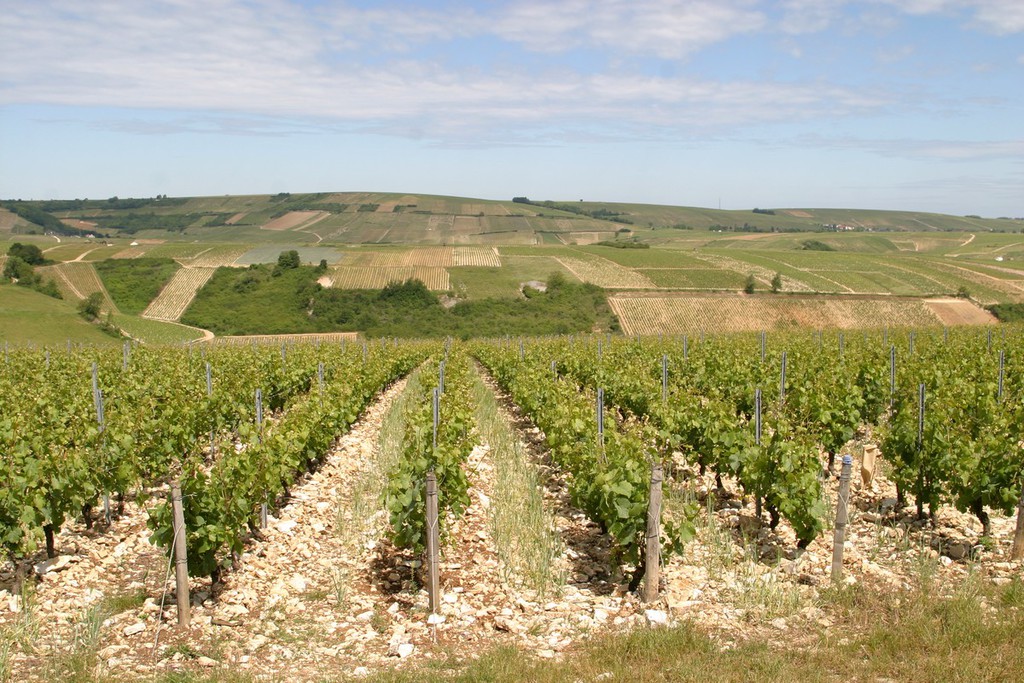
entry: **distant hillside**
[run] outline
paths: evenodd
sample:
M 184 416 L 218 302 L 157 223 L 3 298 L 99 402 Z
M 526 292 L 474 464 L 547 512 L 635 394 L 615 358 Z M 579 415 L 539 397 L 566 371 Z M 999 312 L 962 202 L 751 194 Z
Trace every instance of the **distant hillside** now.
M 740 211 L 677 206 L 600 202 L 535 200 L 524 197 L 500 201 L 458 197 L 392 193 L 340 192 L 240 196 L 86 200 L 8 201 L 4 206 L 18 212 L 29 229 L 67 234 L 90 232 L 109 236 L 126 235 L 152 237 L 175 235 L 196 239 L 257 242 L 289 240 L 311 243 L 370 244 L 568 244 L 581 245 L 622 238 L 659 242 L 673 237 L 664 231 L 708 230 L 749 234 L 786 232 L 931 231 L 1018 232 L 1024 229 L 1024 221 L 911 212 L 844 209 L 756 208 Z
M 763 329 L 773 314 L 784 325 L 830 326 L 829 310 L 850 326 L 875 326 L 885 319 L 912 321 L 908 310 L 931 316 L 922 300 L 889 307 L 888 297 L 957 299 L 970 314 L 979 313 L 978 305 L 1024 303 L 1024 221 L 893 211 L 763 208 L 735 211 L 673 206 L 516 198 L 497 200 L 392 193 L 342 192 L 206 197 L 5 202 L 19 211 L 0 210 L 0 230 L 9 241 L 38 245 L 50 264 L 37 269 L 63 292 L 67 306 L 98 290 L 120 326 L 135 338 L 159 341 L 195 339 L 203 331 L 175 324 L 184 319 L 222 333 L 347 330 L 378 334 L 412 334 L 392 322 L 366 319 L 328 323 L 310 318 L 318 300 L 355 310 L 376 307 L 374 295 L 390 283 L 419 279 L 430 293 L 424 308 L 444 334 L 551 333 L 559 326 L 537 326 L 543 320 L 569 321 L 576 308 L 594 308 L 596 317 L 568 325 L 572 329 L 617 329 L 603 302 L 559 309 L 544 297 L 531 299 L 536 286 L 557 275 L 566 282 L 594 284 L 601 296 L 632 303 L 615 303 L 623 328 L 648 332 L 679 330 L 705 295 L 739 295 L 745 291 L 800 296 L 773 313 L 762 306 L 748 323 Z M 273 273 L 281 255 L 294 251 L 296 262 L 318 268 L 309 290 L 273 292 L 253 310 L 256 294 L 247 290 L 258 269 L 280 285 L 290 279 Z M 230 285 L 223 297 L 211 297 L 218 283 Z M 56 223 L 64 234 L 41 234 Z M 426 324 L 405 316 L 415 329 Z M 14 331 L 8 321 L 0 338 Z M 853 305 L 866 297 L 878 303 Z M 55 324 L 54 339 L 65 332 Z

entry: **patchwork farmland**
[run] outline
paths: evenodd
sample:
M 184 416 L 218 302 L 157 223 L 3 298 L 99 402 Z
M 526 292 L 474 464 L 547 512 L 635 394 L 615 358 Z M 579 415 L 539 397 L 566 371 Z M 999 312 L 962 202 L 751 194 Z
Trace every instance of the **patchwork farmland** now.
M 146 320 L 179 320 L 216 268 L 250 269 L 269 274 L 283 251 L 297 250 L 304 265 L 327 264 L 314 280 L 337 290 L 371 290 L 411 278 L 421 279 L 430 291 L 447 294 L 446 307 L 492 298 L 506 303 L 526 300 L 552 275 L 606 289 L 623 330 L 669 331 L 701 325 L 737 329 L 735 318 L 754 317 L 753 327 L 807 325 L 904 324 L 977 324 L 991 321 L 983 305 L 1024 303 L 1024 239 L 1019 221 L 898 212 L 781 209 L 769 217 L 751 212 L 596 202 L 520 202 L 398 193 L 354 192 L 180 198 L 152 203 L 135 212 L 136 232 L 118 234 L 119 210 L 107 202 L 79 201 L 54 213 L 66 226 L 88 226 L 96 237 L 20 234 L 32 225 L 9 211 L 0 211 L 0 231 L 40 246 L 49 262 L 38 273 L 54 282 L 70 303 L 96 291 L 103 292 L 106 308 L 124 316 L 96 276 L 92 265 L 107 259 L 172 258 L 184 267 L 144 308 Z M 752 284 L 760 304 L 720 320 L 701 312 L 705 294 L 740 293 Z M 822 228 L 825 223 L 858 226 L 856 230 L 836 232 Z M 778 285 L 783 297 L 777 301 L 761 296 Z

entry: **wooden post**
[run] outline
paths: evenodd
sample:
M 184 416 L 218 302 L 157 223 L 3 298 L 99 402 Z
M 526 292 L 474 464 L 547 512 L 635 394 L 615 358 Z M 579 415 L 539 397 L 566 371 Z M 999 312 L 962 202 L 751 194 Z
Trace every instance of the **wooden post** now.
M 893 407 L 896 381 L 896 350 L 894 345 L 890 347 L 890 403 L 889 401 L 890 411 Z
M 662 359 L 662 402 L 667 404 L 668 392 L 668 358 L 667 354 L 663 354 Z
M 761 388 L 755 389 L 755 445 L 761 446 L 762 424 L 762 399 Z M 762 512 L 762 500 L 759 492 L 755 492 L 755 514 L 760 523 Z
M 439 427 L 440 407 L 440 389 L 435 387 L 432 393 L 432 445 L 433 449 L 437 449 L 437 440 Z
M 1011 554 L 1011 559 L 1015 561 L 1024 559 L 1024 490 L 1022 490 L 1018 504 L 1016 525 L 1013 544 Z
M 999 353 L 999 366 L 998 373 L 997 396 L 997 400 L 1002 401 L 1003 393 L 1005 358 L 1005 351 L 1001 349 Z
M 663 470 L 660 461 L 656 461 L 652 466 L 646 533 L 645 554 L 645 568 L 644 601 L 649 603 L 657 600 L 659 592 L 660 574 L 660 520 L 662 497 Z
M 786 383 L 787 351 L 783 351 L 781 358 L 780 386 L 780 390 L 779 394 L 780 398 L 780 403 L 784 403 L 785 399 Z
M 179 626 L 189 627 L 190 621 L 190 606 L 189 583 L 187 564 L 186 533 L 183 511 L 180 483 L 176 480 L 172 482 L 171 499 L 173 521 L 173 549 L 175 560 L 175 578 Z
M 429 606 L 431 613 L 438 613 L 440 605 L 439 582 L 439 558 L 438 507 L 436 474 L 431 469 L 426 476 L 426 516 L 428 587 Z
M 836 515 L 833 546 L 833 555 L 831 573 L 832 583 L 838 583 L 842 577 L 842 561 L 844 549 L 845 529 L 848 519 L 848 504 L 852 464 L 852 457 L 848 454 L 843 456 Z

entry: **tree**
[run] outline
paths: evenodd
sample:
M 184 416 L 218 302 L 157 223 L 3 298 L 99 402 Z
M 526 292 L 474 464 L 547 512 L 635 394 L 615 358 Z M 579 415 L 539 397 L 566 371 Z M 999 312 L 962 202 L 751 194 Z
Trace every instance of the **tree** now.
M 34 274 L 33 267 L 17 256 L 9 256 L 5 264 L 3 274 L 4 278 L 16 280 L 23 284 L 27 284 L 26 280 L 31 279 Z
M 282 270 L 297 268 L 301 265 L 301 260 L 297 250 L 291 250 L 280 253 L 277 263 L 278 268 Z
M 771 281 L 771 290 L 773 293 L 777 293 L 781 291 L 783 286 L 783 282 L 782 277 L 780 272 L 776 272 L 774 276 Z
M 8 255 L 12 257 L 17 257 L 26 263 L 32 265 L 39 265 L 45 262 L 42 252 L 39 247 L 33 244 L 23 244 L 16 242 L 8 249 Z
M 749 274 L 744 287 L 744 292 L 748 294 L 754 294 L 756 286 L 756 282 L 755 278 L 753 274 Z

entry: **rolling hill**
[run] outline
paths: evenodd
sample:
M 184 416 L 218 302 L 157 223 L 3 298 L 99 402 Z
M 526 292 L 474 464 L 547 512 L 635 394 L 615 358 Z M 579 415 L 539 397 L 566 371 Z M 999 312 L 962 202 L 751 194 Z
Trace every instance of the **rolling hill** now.
M 0 208 L 0 232 L 9 240 L 38 244 L 51 264 L 39 272 L 53 278 L 70 302 L 94 290 L 104 292 L 106 307 L 144 337 L 175 340 L 197 336 L 194 330 L 160 325 L 179 320 L 219 268 L 251 268 L 274 263 L 283 251 L 296 250 L 302 262 L 321 266 L 319 286 L 342 291 L 378 289 L 390 282 L 416 278 L 451 304 L 523 299 L 526 284 L 546 281 L 551 275 L 598 286 L 621 301 L 617 309 L 626 330 L 663 331 L 680 328 L 679 318 L 701 301 L 679 302 L 708 293 L 738 296 L 748 286 L 765 297 L 777 275 L 785 294 L 859 300 L 838 317 L 847 326 L 880 326 L 877 310 L 905 310 L 883 303 L 887 298 L 920 299 L 958 296 L 979 305 L 1024 302 L 1024 222 L 1007 218 L 964 217 L 912 212 L 828 209 L 765 209 L 730 211 L 690 207 L 575 201 L 492 200 L 397 193 L 341 192 L 242 196 L 18 202 L 18 214 Z M 141 259 L 167 263 L 160 281 L 143 288 L 132 268 L 110 264 Z M 787 316 L 799 324 L 836 324 L 806 303 L 807 314 Z M 66 235 L 29 221 L 42 213 L 68 228 Z M 0 338 L 22 338 L 9 321 L 0 326 Z M 929 319 L 917 303 L 916 312 L 906 323 Z M 968 313 L 950 320 L 972 320 Z

